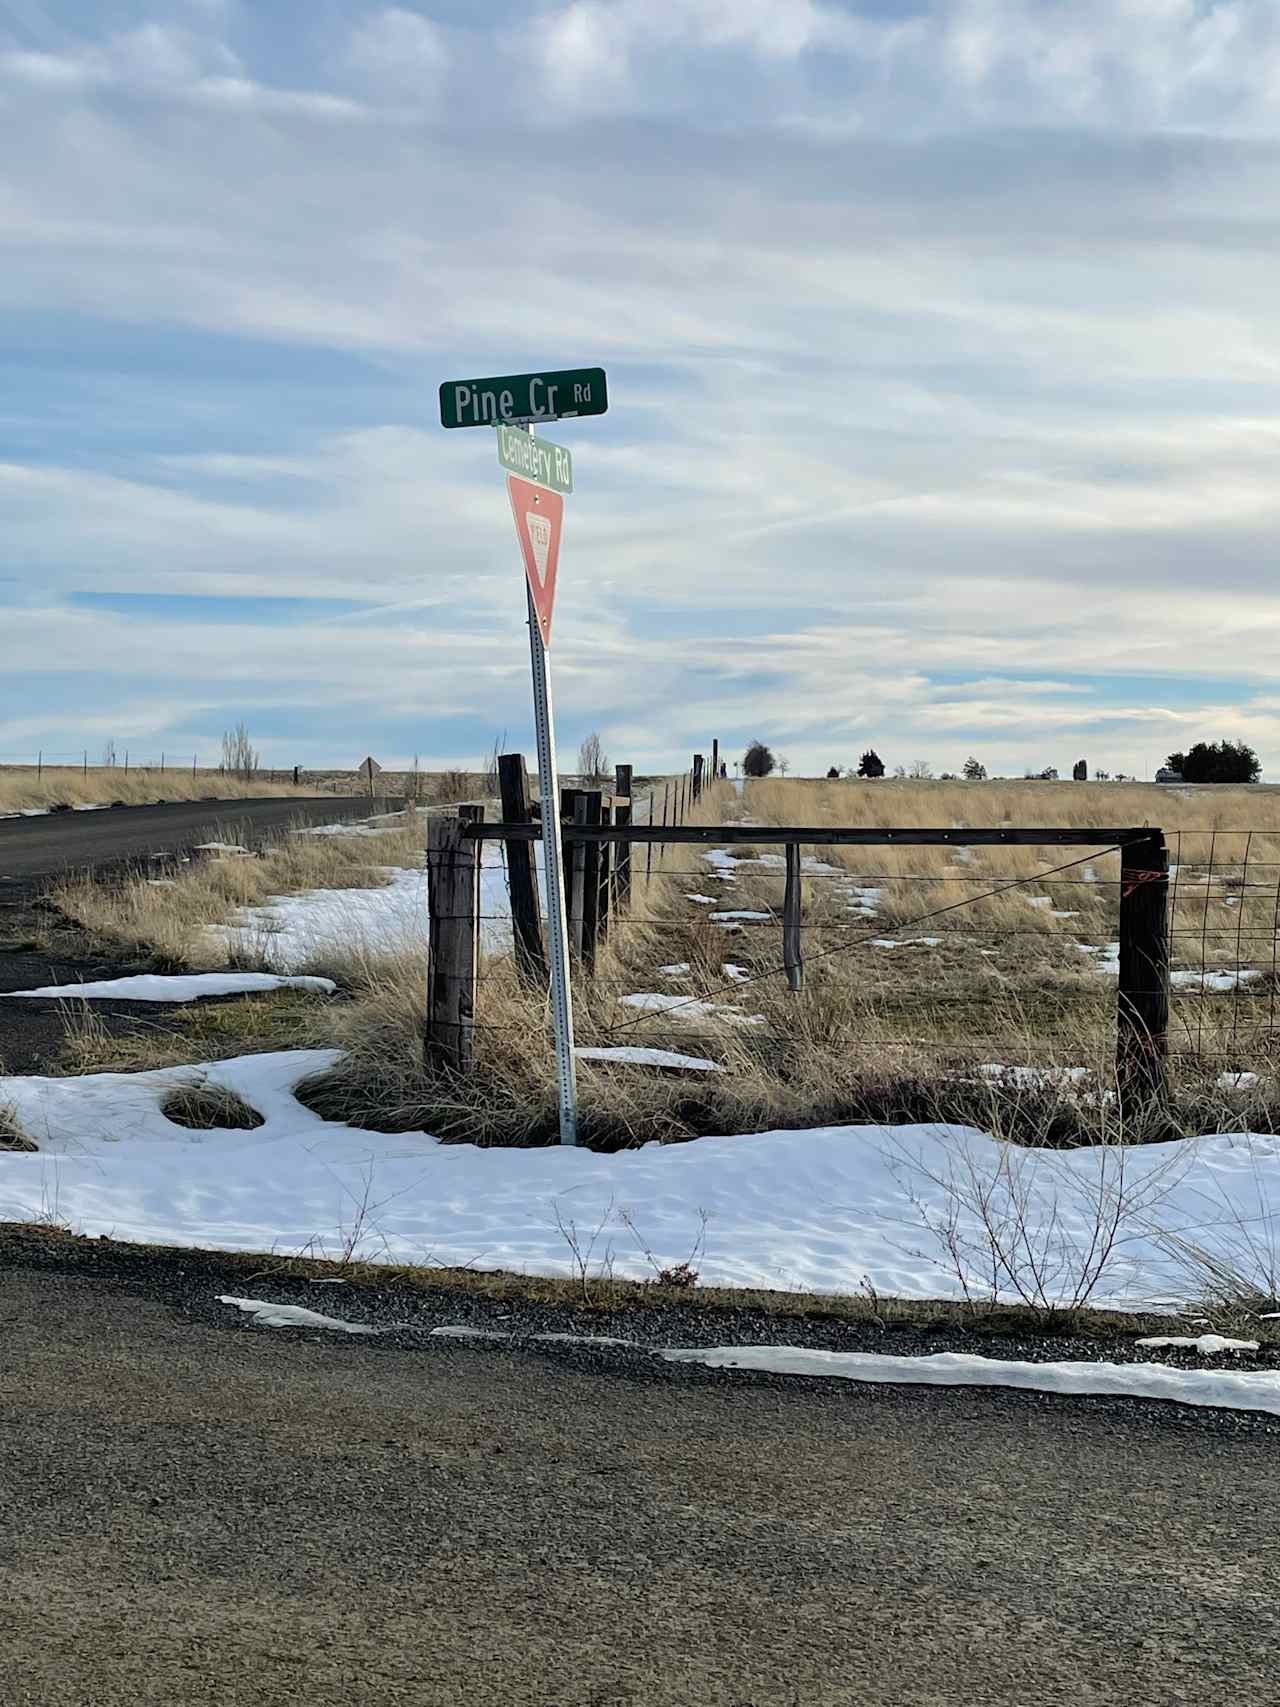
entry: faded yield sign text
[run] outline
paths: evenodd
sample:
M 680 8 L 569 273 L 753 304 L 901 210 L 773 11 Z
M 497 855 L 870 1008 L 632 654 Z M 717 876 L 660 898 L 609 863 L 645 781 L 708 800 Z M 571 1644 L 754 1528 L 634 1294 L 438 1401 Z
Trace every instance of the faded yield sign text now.
M 441 420 L 445 428 L 496 425 L 500 422 L 541 421 L 606 413 L 608 405 L 605 371 L 600 368 L 588 368 L 445 382 L 439 387 Z
M 513 475 L 508 475 L 507 485 L 518 537 L 543 645 L 549 647 L 564 510 L 563 497 L 558 493 Z

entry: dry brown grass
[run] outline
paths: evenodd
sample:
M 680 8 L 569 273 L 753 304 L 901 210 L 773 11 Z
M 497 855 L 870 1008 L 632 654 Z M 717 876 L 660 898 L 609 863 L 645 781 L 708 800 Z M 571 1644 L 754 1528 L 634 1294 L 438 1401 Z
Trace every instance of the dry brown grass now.
M 48 899 L 103 949 L 123 949 L 163 969 L 217 968 L 233 960 L 262 967 L 264 956 L 247 936 L 248 947 L 235 950 L 210 928 L 230 922 L 242 909 L 260 906 L 277 896 L 312 890 L 378 887 L 389 881 L 385 867 L 414 867 L 420 862 L 425 841 L 425 819 L 412 813 L 377 835 L 317 835 L 300 828 L 251 857 L 209 859 L 179 868 L 160 879 L 143 871 L 119 880 L 80 875 L 52 888 Z
M 19 1124 L 15 1108 L 8 1104 L 0 1104 L 0 1151 L 34 1152 L 38 1151 L 38 1145 L 28 1137 Z
M 133 769 L 126 773 L 122 767 L 64 767 L 0 766 L 0 815 L 25 811 L 119 804 L 139 805 L 170 801 L 302 796 L 316 793 L 314 785 L 294 788 L 291 782 L 271 781 L 271 773 L 263 773 L 248 782 L 222 776 L 217 770 Z
M 162 1113 L 174 1124 L 193 1130 L 253 1130 L 264 1125 L 264 1118 L 235 1092 L 203 1080 L 199 1082 L 181 1086 L 169 1093 L 162 1105 Z
M 1068 1143 L 1095 1139 L 1110 1125 L 1116 984 L 1080 946 L 1114 941 L 1118 904 L 1103 856 L 1086 856 L 1096 882 L 1076 868 L 1061 881 L 1038 875 L 1062 856 L 1039 849 L 974 850 L 975 866 L 956 861 L 956 849 L 812 849 L 845 876 L 806 879 L 806 973 L 803 993 L 792 996 L 781 973 L 781 872 L 742 847 L 729 885 L 687 845 L 661 855 L 652 887 L 637 881 L 632 918 L 614 933 L 592 979 L 578 977 L 575 992 L 578 1043 L 650 1045 L 708 1057 L 727 1067 L 725 1074 L 675 1075 L 584 1061 L 579 1067 L 583 1135 L 601 1145 L 856 1120 L 965 1120 L 1010 1137 Z M 385 965 L 351 1004 L 324 1016 L 348 1063 L 307 1093 L 325 1112 L 363 1124 L 499 1143 L 548 1141 L 557 1127 L 550 1029 L 544 999 L 522 987 L 508 962 L 489 962 L 478 991 L 475 1071 L 464 1085 L 433 1077 L 420 1062 L 421 967 Z M 1217 1083 L 1221 1071 L 1260 1065 L 1241 1030 L 1241 1003 L 1269 1008 L 1275 988 L 1269 974 L 1246 992 L 1189 996 L 1175 1005 L 1176 1038 L 1201 1058 L 1175 1060 L 1172 1122 L 1147 1131 L 1135 1119 L 1130 1136 L 1213 1130 L 1275 1130 L 1280 1123 L 1277 1083 L 1266 1062 L 1257 1083 L 1229 1091 Z M 767 822 L 849 823 L 873 788 L 783 783 L 752 786 L 744 809 Z M 1105 821 L 1127 789 L 1035 786 L 1038 822 Z M 936 805 L 947 785 L 894 785 L 894 810 L 876 795 L 882 822 L 951 822 Z M 714 1011 L 645 1012 L 624 1005 L 623 996 L 649 991 L 690 998 Z M 708 823 L 743 811 L 738 795 L 722 787 L 695 814 Z M 1054 906 L 1032 906 L 1023 890 L 974 902 L 975 893 L 1021 877 Z M 709 917 L 717 910 L 766 911 L 771 919 L 726 931 Z M 1001 823 L 1008 815 L 968 788 L 969 823 Z M 850 884 L 881 889 L 871 919 L 851 911 Z M 1052 1074 L 1037 1083 L 1017 1070 L 1086 1068 L 1080 1083 Z M 1199 941 L 1178 939 L 1180 965 L 1198 965 Z M 1240 789 L 1243 801 L 1280 819 L 1268 796 Z M 692 890 L 724 897 L 719 909 L 694 905 L 684 897 Z M 1203 907 L 1203 888 L 1182 884 L 1178 904 Z M 942 906 L 953 910 L 906 930 L 900 925 Z M 1210 808 L 1195 799 L 1181 804 L 1202 820 Z M 689 972 L 672 977 L 656 969 L 686 963 Z M 734 1023 L 761 1014 L 763 1025 Z M 730 962 L 749 982 L 725 973 Z

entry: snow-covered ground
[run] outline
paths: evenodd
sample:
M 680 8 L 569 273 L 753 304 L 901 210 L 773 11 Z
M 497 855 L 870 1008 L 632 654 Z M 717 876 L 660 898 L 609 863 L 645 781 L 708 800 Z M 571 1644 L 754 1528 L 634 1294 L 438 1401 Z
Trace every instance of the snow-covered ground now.
M 346 950 L 358 956 L 425 950 L 428 938 L 426 870 L 388 868 L 389 884 L 375 888 L 313 890 L 295 896 L 275 897 L 266 906 L 244 909 L 231 925 L 214 927 L 214 934 L 241 953 L 259 955 L 275 972 L 294 973 L 316 956 Z M 501 848 L 487 842 L 483 846 L 480 889 L 481 937 L 484 949 L 501 953 L 511 941 L 509 894 Z
M 955 1232 L 980 1247 L 983 1232 L 964 1182 L 1005 1179 L 1049 1244 L 1042 1264 L 1058 1294 L 1067 1292 L 1096 1231 L 1096 1205 L 1121 1193 L 1129 1205 L 1095 1301 L 1120 1306 L 1185 1304 L 1197 1289 L 1170 1238 L 1230 1255 L 1274 1242 L 1280 1201 L 1280 1139 L 1235 1134 L 1129 1150 L 1031 1151 L 1001 1144 L 973 1128 L 940 1125 L 831 1127 L 719 1137 L 606 1155 L 570 1148 L 513 1149 L 442 1144 L 426 1134 L 381 1135 L 327 1123 L 296 1101 L 293 1085 L 335 1059 L 327 1052 L 291 1052 L 140 1074 L 0 1079 L 0 1100 L 41 1148 L 37 1153 L 0 1152 L 0 1218 L 57 1219 L 84 1233 L 148 1242 L 257 1251 L 337 1250 L 349 1243 L 371 1260 L 462 1264 L 554 1275 L 573 1274 L 574 1259 L 561 1227 L 575 1226 L 620 1276 L 645 1277 L 650 1267 L 622 1218 L 623 1211 L 663 1266 L 687 1260 L 706 1237 L 695 1263 L 704 1284 L 852 1292 L 869 1285 L 884 1296 L 956 1297 L 962 1286 L 942 1247 Z M 195 1131 L 168 1122 L 160 1105 L 172 1088 L 201 1080 L 236 1091 L 265 1118 L 254 1131 Z

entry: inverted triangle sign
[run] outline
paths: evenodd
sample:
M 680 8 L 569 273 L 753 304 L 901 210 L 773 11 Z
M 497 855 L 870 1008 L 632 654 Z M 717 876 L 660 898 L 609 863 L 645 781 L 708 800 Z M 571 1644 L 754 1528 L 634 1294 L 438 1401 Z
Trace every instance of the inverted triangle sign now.
M 563 495 L 509 473 L 507 483 L 518 538 L 544 646 L 549 646 L 564 509 Z

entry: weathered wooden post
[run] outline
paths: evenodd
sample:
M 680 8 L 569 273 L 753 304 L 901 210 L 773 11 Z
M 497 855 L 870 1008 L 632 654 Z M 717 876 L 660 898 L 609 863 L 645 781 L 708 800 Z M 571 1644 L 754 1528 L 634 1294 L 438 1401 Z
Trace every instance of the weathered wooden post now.
M 703 755 L 699 753 L 694 755 L 693 760 L 691 797 L 694 804 L 700 799 L 702 791 L 703 775 Z
M 521 974 L 544 987 L 548 985 L 549 971 L 544 949 L 535 860 L 535 843 L 511 839 L 506 845 L 506 852 L 516 963 Z M 523 824 L 532 822 L 529 801 L 527 765 L 523 754 L 500 754 L 497 762 L 502 818 L 505 823 Z
M 597 940 L 603 942 L 608 934 L 613 898 L 613 873 L 614 861 L 612 844 L 603 842 L 598 844 L 599 852 L 598 885 L 599 899 L 597 929 Z M 603 827 L 615 823 L 613 806 L 605 805 L 602 797 L 600 821 Z
M 1155 830 L 1122 848 L 1119 918 L 1119 980 L 1116 1055 L 1117 1088 L 1121 1107 L 1137 1111 L 1165 1103 L 1167 1092 L 1167 1036 L 1169 1011 L 1168 858 L 1163 831 Z
M 615 789 L 614 822 L 621 827 L 632 823 L 633 811 L 632 793 L 633 785 L 633 767 L 628 764 L 618 764 L 615 770 Z M 625 910 L 630 902 L 632 843 L 623 841 L 616 844 L 616 900 L 620 910 Z
M 711 780 L 714 785 L 720 778 L 719 749 L 719 741 L 716 737 L 712 743 Z
M 467 1071 L 472 1059 L 478 926 L 478 877 L 481 842 L 465 834 L 463 817 L 443 816 L 429 820 L 427 853 L 429 937 L 425 1045 L 429 1062 L 452 1071 Z
M 581 843 L 583 857 L 582 864 L 583 880 L 581 957 L 584 970 L 589 973 L 594 971 L 599 936 L 600 902 L 601 844 L 595 840 Z M 601 790 L 582 791 L 582 822 L 587 826 L 599 826 L 602 820 Z
M 801 850 L 798 843 L 788 842 L 785 846 L 786 871 L 783 918 L 783 945 L 784 963 L 790 992 L 797 993 L 801 990 L 803 981 L 803 967 L 801 941 Z
M 581 960 L 584 949 L 583 939 L 585 888 L 585 843 L 564 835 L 566 865 L 565 894 L 568 917 L 568 935 L 571 952 Z M 586 823 L 587 808 L 585 791 L 565 786 L 561 791 L 561 823 L 582 826 Z

